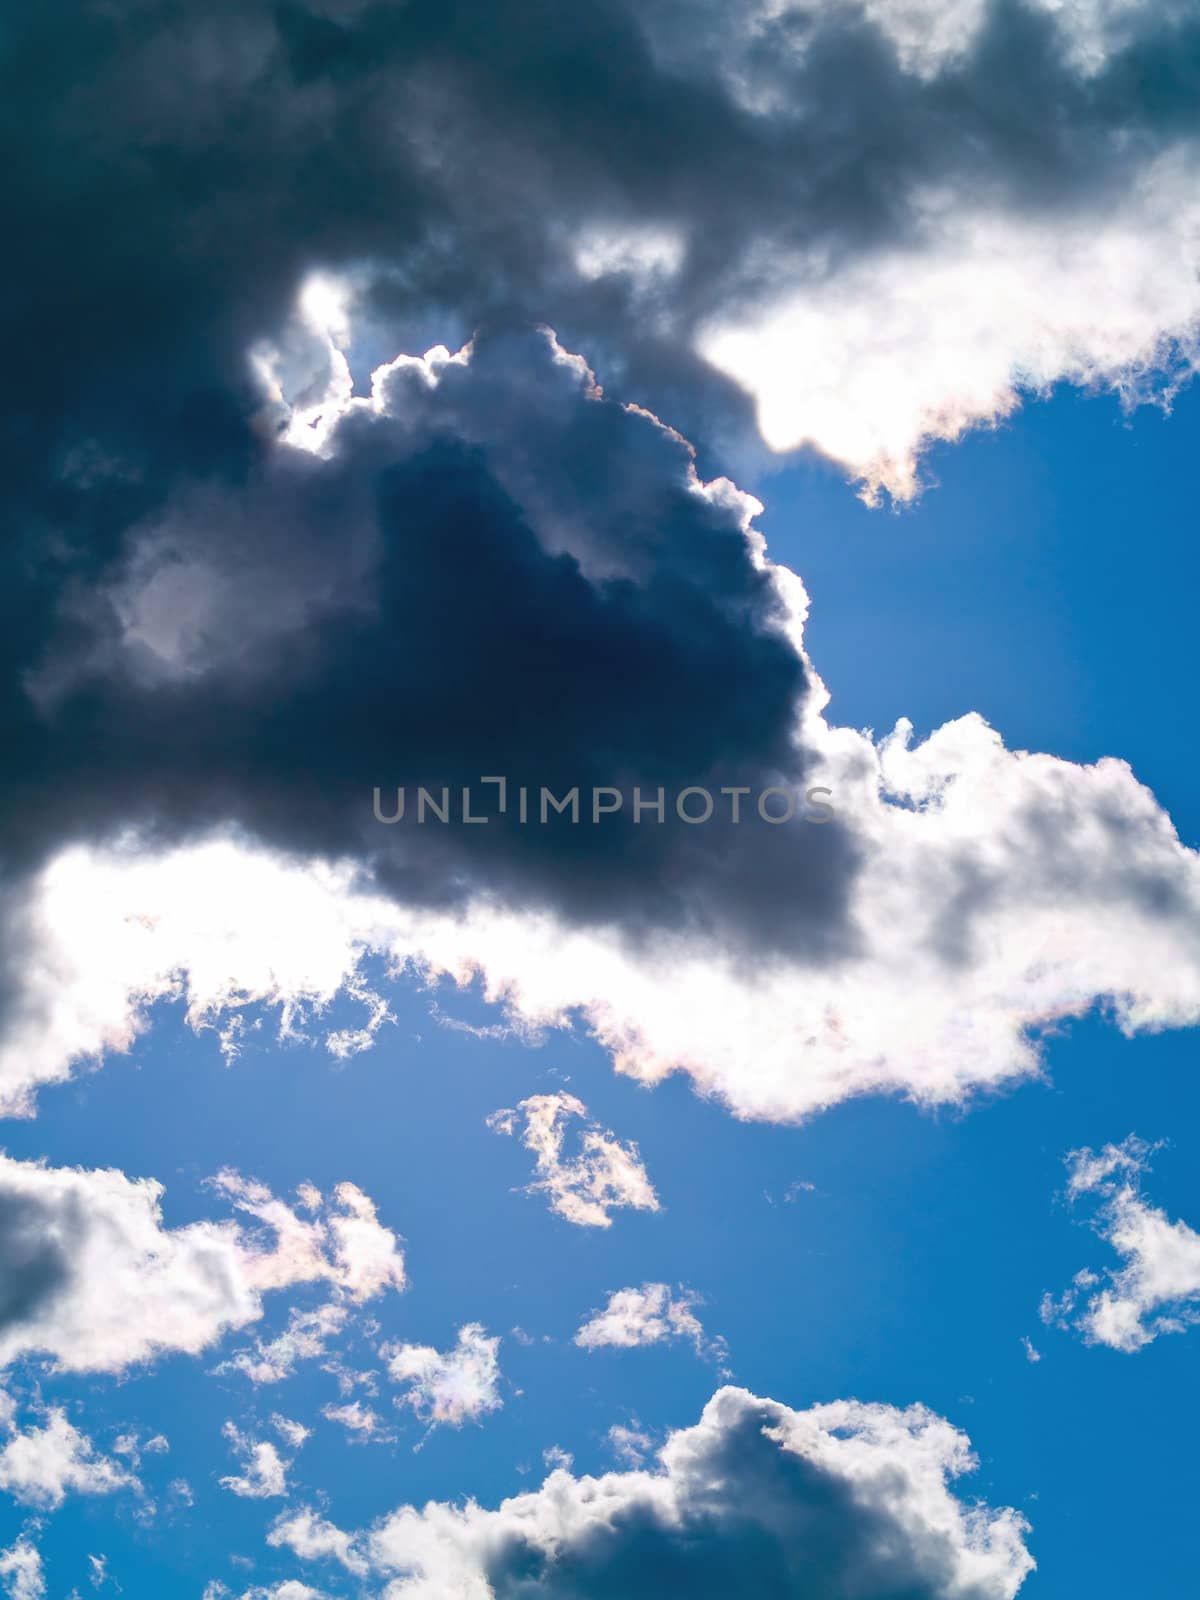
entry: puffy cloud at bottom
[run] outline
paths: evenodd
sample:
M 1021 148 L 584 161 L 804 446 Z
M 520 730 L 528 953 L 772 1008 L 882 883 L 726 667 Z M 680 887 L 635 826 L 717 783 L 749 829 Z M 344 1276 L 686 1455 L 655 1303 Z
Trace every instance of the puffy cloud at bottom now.
M 967 1438 L 929 1410 L 837 1401 L 802 1413 L 734 1387 L 717 1391 L 695 1426 L 673 1433 L 660 1454 L 660 1468 L 577 1478 L 564 1468 L 551 1473 L 540 1489 L 503 1502 L 497 1511 L 439 1503 L 402 1508 L 354 1538 L 331 1528 L 314 1540 L 312 1513 L 280 1518 L 270 1538 L 302 1555 L 332 1557 L 358 1576 L 370 1572 L 385 1580 L 389 1600 L 607 1600 L 723 1600 L 743 1594 L 771 1600 L 1012 1600 L 1032 1566 L 1022 1518 L 1012 1510 L 965 1505 L 953 1494 L 949 1481 L 975 1466 Z

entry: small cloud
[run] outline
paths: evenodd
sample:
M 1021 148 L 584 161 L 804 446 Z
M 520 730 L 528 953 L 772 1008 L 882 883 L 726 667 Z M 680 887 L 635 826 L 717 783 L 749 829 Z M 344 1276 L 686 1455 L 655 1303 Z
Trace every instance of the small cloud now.
M 379 1353 L 388 1361 L 388 1373 L 393 1381 L 407 1385 L 407 1392 L 395 1403 L 410 1406 L 419 1418 L 434 1426 L 446 1424 L 458 1427 L 502 1406 L 498 1391 L 499 1371 L 497 1354 L 500 1338 L 487 1336 L 481 1324 L 473 1323 L 462 1326 L 454 1349 L 444 1353 L 430 1347 L 411 1345 L 384 1346 Z
M 327 1340 L 341 1333 L 350 1321 L 350 1313 L 344 1305 L 329 1303 L 310 1311 L 292 1309 L 286 1329 L 272 1341 L 257 1340 L 252 1348 L 239 1351 L 213 1369 L 216 1376 L 238 1371 L 257 1385 L 281 1382 L 291 1376 L 299 1362 L 317 1358 L 327 1353 Z
M 358 1400 L 340 1405 L 329 1404 L 323 1407 L 322 1413 L 325 1418 L 343 1427 L 352 1436 L 364 1442 L 368 1439 L 384 1437 L 381 1419 L 373 1409 Z
M 271 1423 L 277 1432 L 292 1449 L 300 1449 L 310 1436 L 312 1431 L 299 1422 L 276 1413 L 271 1417 Z
M 243 1461 L 246 1470 L 241 1474 L 225 1476 L 219 1479 L 220 1485 L 239 1497 L 257 1499 L 283 1496 L 287 1491 L 286 1471 L 290 1463 L 282 1458 L 274 1445 L 267 1441 L 254 1440 L 242 1433 L 232 1421 L 226 1421 L 222 1430 L 232 1449 Z
M 576 1334 L 574 1342 L 583 1348 L 593 1349 L 605 1346 L 633 1348 L 682 1339 L 690 1342 L 699 1354 L 710 1355 L 723 1362 L 727 1356 L 726 1345 L 721 1338 L 708 1339 L 694 1309 L 701 1302 L 693 1292 L 681 1288 L 676 1296 L 666 1283 L 649 1282 L 639 1288 L 629 1287 L 613 1292 L 606 1306 L 592 1315 Z
M 337 1561 L 352 1575 L 362 1577 L 367 1575 L 370 1567 L 355 1538 L 320 1516 L 310 1508 L 301 1508 L 294 1512 L 285 1512 L 280 1516 L 267 1534 L 267 1544 L 274 1548 L 286 1548 L 302 1560 L 332 1559 Z
M 522 1144 L 534 1154 L 537 1176 L 528 1191 L 547 1194 L 552 1211 L 579 1226 L 609 1227 L 611 1210 L 624 1207 L 656 1211 L 661 1207 L 634 1142 L 623 1143 L 588 1117 L 586 1105 L 568 1093 L 529 1096 L 514 1109 L 499 1110 L 487 1118 L 488 1126 L 497 1132 L 513 1136 L 523 1120 Z M 578 1118 L 584 1124 L 579 1134 L 579 1154 L 565 1158 L 563 1153 L 568 1121 Z
M 1200 1321 L 1200 1235 L 1181 1220 L 1173 1221 L 1141 1196 L 1141 1179 L 1160 1145 L 1152 1145 L 1132 1135 L 1120 1144 L 1107 1146 L 1098 1153 L 1086 1148 L 1068 1154 L 1068 1198 L 1074 1202 L 1085 1196 L 1095 1202 L 1094 1228 L 1125 1263 L 1107 1274 L 1107 1282 L 1090 1269 L 1081 1270 L 1059 1298 L 1045 1294 L 1039 1312 L 1045 1325 L 1079 1330 L 1087 1343 L 1101 1344 L 1126 1353 L 1136 1352 L 1163 1334 L 1181 1332 Z
M 608 1430 L 606 1438 L 613 1455 L 621 1465 L 632 1468 L 640 1467 L 654 1447 L 653 1438 L 641 1426 L 635 1417 L 629 1426 L 615 1424 Z

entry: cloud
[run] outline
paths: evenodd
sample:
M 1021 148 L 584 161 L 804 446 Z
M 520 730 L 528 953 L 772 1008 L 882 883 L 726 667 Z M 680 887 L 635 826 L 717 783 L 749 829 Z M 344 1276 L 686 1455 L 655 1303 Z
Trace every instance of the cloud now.
M 613 1454 L 621 1465 L 628 1468 L 640 1468 L 652 1450 L 654 1442 L 652 1437 L 633 1419 L 631 1425 L 615 1424 L 609 1428 L 605 1437 Z
M 795 267 L 803 288 L 786 293 L 771 306 L 712 322 L 700 339 L 704 355 L 754 393 L 763 435 L 776 451 L 812 444 L 859 476 L 870 502 L 884 491 L 903 501 L 920 492 L 920 456 L 931 441 L 958 439 L 967 429 L 1007 418 L 1027 396 L 1046 396 L 1058 382 L 1117 391 L 1128 410 L 1193 375 L 1198 359 L 1195 266 L 1200 254 L 1200 208 L 1194 199 L 1198 146 L 1192 141 L 1131 173 L 1109 216 L 1085 206 L 1016 216 L 937 189 L 913 195 L 912 236 L 865 256 L 837 274 Z
M 276 1243 L 269 1254 L 251 1258 L 249 1265 L 257 1286 L 267 1289 L 328 1278 L 345 1297 L 359 1304 L 390 1289 L 402 1291 L 406 1284 L 403 1257 L 396 1234 L 379 1223 L 374 1203 L 353 1184 L 343 1182 L 335 1187 L 332 1203 L 325 1216 L 312 1222 L 299 1217 L 294 1209 L 278 1199 L 262 1184 L 225 1169 L 209 1181 L 214 1189 L 231 1200 L 238 1209 L 260 1220 L 274 1233 Z M 299 1193 L 305 1209 L 319 1210 L 325 1205 L 319 1192 L 307 1184 Z
M 136 1039 L 155 999 L 180 996 L 190 1021 L 235 1041 L 241 1019 L 274 1005 L 286 1035 L 317 1026 L 336 995 L 359 997 L 367 1036 L 387 1002 L 364 984 L 368 959 L 420 978 L 476 979 L 523 1031 L 584 1023 L 624 1071 L 647 1083 L 679 1069 L 742 1117 L 796 1120 L 857 1094 L 897 1091 L 924 1105 L 955 1104 L 1039 1070 L 1038 1032 L 1099 1005 L 1127 1032 L 1200 1021 L 1200 859 L 1124 763 L 1108 757 L 1089 767 L 1010 749 L 972 713 L 916 742 L 906 721 L 883 739 L 827 722 L 827 692 L 802 646 L 808 600 L 796 575 L 771 563 L 753 520 L 758 504 L 723 480 L 701 482 L 685 442 L 654 418 L 602 396 L 584 365 L 552 341 L 506 336 L 382 368 L 372 397 L 331 403 L 320 450 L 275 445 L 234 495 L 199 486 L 140 531 L 56 644 L 58 683 L 34 718 L 37 761 L 83 763 L 55 792 L 76 801 L 70 820 L 46 806 L 21 813 L 52 855 L 8 896 L 8 919 L 33 957 L 10 975 L 0 1031 L 0 1101 L 30 1113 L 37 1089 Z M 735 824 L 730 790 L 831 791 L 832 821 L 770 823 L 749 798 Z M 196 630 L 174 603 L 153 612 L 156 575 L 182 567 L 219 598 Z M 582 814 L 519 822 L 518 788 L 580 791 Z M 417 820 L 416 778 L 461 809 L 463 787 L 487 825 Z M 408 779 L 406 820 L 389 827 L 372 816 L 371 791 L 391 774 Z M 707 786 L 720 808 L 706 824 L 684 822 L 670 803 L 687 786 Z M 622 788 L 622 810 L 593 824 L 587 797 L 607 785 Z M 664 817 L 633 818 L 633 788 L 652 798 L 663 787 Z M 507 812 L 480 778 L 508 775 Z M 231 614 L 225 592 L 263 601 Z
M 1011 1600 L 1033 1565 L 1021 1539 L 1026 1527 L 1017 1512 L 965 1505 L 951 1493 L 950 1481 L 975 1466 L 967 1439 L 949 1424 L 919 1406 L 904 1411 L 843 1401 L 801 1412 L 729 1387 L 714 1395 L 696 1426 L 673 1433 L 660 1454 L 660 1467 L 575 1479 L 566 1469 L 553 1472 L 540 1490 L 504 1501 L 498 1510 L 442 1504 L 402 1508 L 338 1547 L 342 1559 L 389 1580 L 388 1596 L 425 1600 L 452 1592 L 473 1597 L 525 1595 L 530 1600 L 631 1600 L 673 1592 L 716 1597 L 738 1592 L 848 1594 L 867 1600 L 900 1594 L 921 1600 Z
M 407 1387 L 395 1403 L 410 1406 L 417 1416 L 431 1426 L 446 1425 L 461 1427 L 466 1420 L 476 1420 L 502 1406 L 498 1388 L 500 1374 L 497 1356 L 500 1337 L 488 1337 L 480 1323 L 469 1323 L 459 1329 L 456 1345 L 445 1353 L 430 1347 L 407 1344 L 383 1345 L 380 1350 L 391 1380 Z
M 226 1421 L 222 1430 L 232 1449 L 244 1462 L 245 1471 L 241 1474 L 223 1476 L 218 1480 L 221 1485 L 239 1497 L 260 1499 L 282 1496 L 287 1493 L 287 1470 L 291 1463 L 282 1457 L 274 1445 L 267 1441 L 256 1440 L 246 1435 L 231 1421 Z
M 682 1339 L 689 1340 L 700 1354 L 711 1348 L 723 1358 L 725 1344 L 720 1340 L 709 1343 L 694 1308 L 700 1301 L 694 1293 L 683 1289 L 676 1297 L 666 1283 L 644 1283 L 640 1288 L 630 1287 L 613 1292 L 606 1306 L 592 1315 L 576 1333 L 574 1343 L 590 1350 L 604 1346 L 631 1348 Z
M 10 1546 L 0 1551 L 0 1579 L 3 1579 L 9 1600 L 43 1600 L 46 1591 L 42 1560 L 38 1550 L 26 1535 L 22 1535 Z
M 295 1420 L 276 1413 L 271 1416 L 271 1424 L 288 1445 L 294 1449 L 300 1449 L 311 1435 L 311 1430 Z
M 279 313 L 312 274 L 307 319 L 337 333 L 356 294 L 376 324 L 403 337 L 494 322 L 550 320 L 601 350 L 638 396 L 658 408 L 667 394 L 725 430 L 739 420 L 738 393 L 710 361 L 749 384 L 775 445 L 809 439 L 855 472 L 905 491 L 920 442 L 1002 414 L 1022 394 L 1057 381 L 1166 386 L 1191 368 L 1196 314 L 1197 17 L 1185 0 L 1064 5 L 1054 0 L 759 0 L 743 6 L 604 0 L 586 9 L 492 7 L 466 0 L 445 14 L 373 3 L 278 10 L 254 0 L 231 26 L 220 8 L 123 3 L 100 19 L 84 14 L 59 27 L 31 14 L 12 34 L 15 92 L 12 165 L 29 176 L 14 209 L 12 334 L 43 361 L 21 402 L 30 424 L 9 448 L 14 497 L 42 511 L 57 490 L 66 571 L 92 531 L 107 544 L 179 474 L 234 474 L 255 453 L 244 351 L 273 340 L 276 368 L 304 367 Z M 166 187 L 135 158 L 150 143 L 192 186 Z M 37 633 L 47 595 L 32 582 L 20 632 Z M 111 215 L 139 217 L 136 241 L 106 226 Z M 74 117 L 98 130 L 85 147 L 73 139 Z M 96 195 L 95 217 L 75 203 L 83 191 Z M 302 410 L 312 431 L 321 387 Z
M 1072 1201 L 1086 1196 L 1095 1202 L 1094 1228 L 1124 1261 L 1122 1267 L 1107 1274 L 1107 1282 L 1085 1268 L 1058 1300 L 1047 1294 L 1041 1305 L 1045 1323 L 1079 1329 L 1086 1341 L 1132 1354 L 1162 1334 L 1181 1332 L 1200 1320 L 1200 1235 L 1181 1220 L 1172 1222 L 1162 1210 L 1151 1206 L 1140 1194 L 1140 1181 L 1156 1148 L 1132 1135 L 1120 1144 L 1106 1146 L 1098 1153 L 1085 1148 L 1068 1156 L 1068 1194 Z
M 660 1205 L 635 1144 L 622 1142 L 588 1118 L 586 1106 L 573 1095 L 559 1093 L 530 1096 L 513 1109 L 494 1112 L 487 1122 L 497 1132 L 513 1135 L 523 1117 L 522 1145 L 535 1154 L 537 1177 L 528 1190 L 547 1194 L 552 1211 L 579 1226 L 610 1227 L 610 1210 L 627 1207 L 656 1211 Z M 563 1159 L 567 1125 L 571 1118 L 583 1119 L 585 1124 L 579 1136 L 580 1154 Z
M 139 1481 L 117 1462 L 96 1452 L 91 1440 L 77 1430 L 61 1408 L 49 1408 L 44 1427 L 12 1432 L 0 1452 L 0 1488 L 22 1504 L 44 1509 L 56 1509 L 69 1494 L 106 1495 L 125 1488 L 140 1489 Z
M 334 1560 L 353 1575 L 365 1577 L 370 1571 L 367 1560 L 357 1551 L 353 1537 L 308 1508 L 282 1513 L 267 1535 L 267 1543 L 274 1548 L 287 1548 L 304 1560 Z
M 170 1450 L 169 1440 L 163 1434 L 154 1434 L 143 1442 L 135 1429 L 118 1436 L 112 1446 L 113 1454 L 123 1456 L 135 1470 L 141 1466 L 143 1456 L 167 1454 Z
M 226 1171 L 213 1180 L 213 1188 L 259 1226 L 205 1221 L 174 1230 L 163 1227 L 160 1203 L 163 1187 L 152 1179 L 131 1179 L 120 1171 L 49 1167 L 0 1155 L 0 1365 L 36 1351 L 48 1355 L 58 1370 L 116 1372 L 170 1351 L 197 1354 L 232 1328 L 243 1327 L 263 1315 L 262 1294 L 300 1283 L 324 1281 L 352 1303 L 404 1283 L 402 1262 L 394 1235 L 364 1213 L 371 1203 L 351 1186 L 342 1185 L 325 1215 L 309 1222 L 259 1184 Z M 336 1231 L 338 1222 L 350 1225 L 348 1233 Z
M 327 1353 L 329 1339 L 343 1332 L 349 1324 L 350 1315 L 346 1306 L 331 1302 L 311 1310 L 292 1308 L 285 1330 L 275 1338 L 267 1341 L 258 1340 L 252 1348 L 237 1351 L 214 1369 L 214 1373 L 240 1372 L 256 1385 L 280 1382 L 292 1376 L 298 1362 L 317 1358 Z
M 243 1592 L 237 1600 L 329 1600 L 325 1593 L 297 1580 L 289 1579 L 275 1585 L 265 1586 L 255 1586 Z M 206 1586 L 202 1600 L 233 1600 L 232 1591 L 218 1581 Z
M 328 1404 L 322 1408 L 322 1415 L 343 1427 L 352 1439 L 365 1440 L 376 1437 L 386 1437 L 379 1414 L 359 1400 L 336 1405 Z

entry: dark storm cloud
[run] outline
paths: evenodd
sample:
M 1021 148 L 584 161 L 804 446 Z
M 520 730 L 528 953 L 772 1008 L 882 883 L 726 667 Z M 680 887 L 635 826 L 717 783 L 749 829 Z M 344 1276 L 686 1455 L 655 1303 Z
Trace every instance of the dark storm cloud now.
M 808 251 L 836 266 L 908 233 L 916 190 L 947 184 L 1004 208 L 1047 212 L 1104 201 L 1164 141 L 1195 132 L 1200 101 L 1200 19 L 1143 6 L 1132 39 L 1089 78 L 1073 69 L 1054 17 L 1010 0 L 993 2 L 971 47 L 928 82 L 901 68 L 893 42 L 849 3 L 756 20 L 746 7 L 610 0 L 570 7 L 537 0 L 513 8 L 475 0 L 171 6 L 156 0 L 109 0 L 62 13 L 18 5 L 7 22 L 0 145 L 10 186 L 3 321 L 19 376 L 5 439 L 9 488 L 24 487 L 56 529 L 103 541 L 130 506 L 187 463 L 236 473 L 255 446 L 244 430 L 246 346 L 278 323 L 306 269 L 372 261 L 392 348 L 411 348 L 426 328 L 547 319 L 609 376 L 691 434 L 736 398 L 688 349 L 697 320 L 753 297 Z M 592 225 L 676 230 L 684 253 L 667 291 L 641 290 L 619 273 L 588 284 L 574 265 L 580 230 Z M 98 440 L 138 470 L 141 488 L 85 495 L 63 473 L 82 440 Z
M 773 597 L 729 520 L 684 494 L 681 467 L 618 412 L 567 399 L 547 416 L 531 371 L 481 376 L 494 417 L 437 399 L 423 418 L 347 429 L 329 465 L 284 459 L 270 449 L 246 352 L 283 330 L 298 288 L 313 267 L 362 271 L 377 358 L 445 336 L 551 322 L 619 391 L 709 441 L 745 421 L 745 401 L 690 350 L 697 322 L 777 286 L 783 260 L 810 251 L 834 266 L 907 236 L 915 190 L 944 182 L 1029 211 L 1102 201 L 1147 153 L 1196 126 L 1200 21 L 1139 13 L 1139 31 L 1091 77 L 1071 69 L 1051 16 L 997 0 L 963 57 L 924 79 L 903 68 L 891 40 L 851 5 L 746 26 L 741 8 L 481 3 L 477 0 L 169 6 L 156 0 L 98 0 L 64 13 L 20 4 L 6 18 L 0 148 L 9 185 L 3 327 L 8 380 L 0 453 L 8 516 L 0 570 L 0 711 L 10 783 L 3 821 L 7 871 L 25 871 L 63 838 L 95 837 L 128 820 L 177 831 L 232 820 L 277 843 L 373 856 L 359 810 L 373 782 L 460 782 L 492 769 L 541 784 L 803 780 L 806 758 L 788 740 L 804 669 L 771 621 Z M 381 866 L 395 888 L 433 900 L 482 886 L 593 921 L 620 914 L 634 926 L 719 927 L 809 956 L 843 948 L 851 850 L 840 830 L 756 829 L 754 852 L 729 830 L 632 827 L 460 830 L 385 846 Z M 138 591 L 156 531 L 176 572 L 157 608 L 177 619 L 199 609 L 212 662 L 141 675 L 95 597 Z M 579 242 L 593 229 L 671 232 L 682 250 L 670 282 L 578 269 Z
M 63 638 L 37 663 L 10 787 L 9 842 L 29 862 L 63 839 L 136 824 L 169 837 L 231 819 L 275 846 L 360 858 L 405 898 L 438 903 L 486 890 L 578 920 L 705 932 L 813 958 L 845 949 L 844 904 L 855 856 L 841 825 L 765 824 L 755 802 L 768 785 L 805 786 L 807 756 L 794 734 L 808 679 L 770 575 L 753 561 L 736 501 L 696 492 L 686 445 L 651 419 L 589 393 L 587 377 L 535 335 L 481 341 L 468 365 L 447 364 L 435 389 L 411 368 L 388 379 L 383 416 L 364 408 L 341 423 L 328 460 L 283 447 L 233 490 L 196 484 L 140 530 L 99 587 L 77 596 Z M 678 789 L 745 787 L 745 818 L 689 826 L 672 814 Z M 458 821 L 460 789 L 473 785 L 475 813 L 497 811 L 481 776 L 508 778 L 508 814 L 476 827 Z M 454 790 L 454 820 L 415 824 L 417 785 Z M 579 787 L 581 819 L 539 815 L 542 786 L 559 798 Z M 627 796 L 620 814 L 591 822 L 591 790 L 612 785 Z M 383 789 L 385 816 L 403 784 L 408 815 L 393 829 L 374 819 L 373 788 Z M 649 800 L 665 789 L 665 822 L 632 816 L 634 786 Z M 515 818 L 519 787 L 529 788 L 531 826 Z
M 59 1234 L 47 1228 L 46 1208 L 29 1195 L 5 1193 L 0 1194 L 0 1321 L 0 1334 L 22 1324 L 45 1306 L 68 1276 L 68 1252 Z

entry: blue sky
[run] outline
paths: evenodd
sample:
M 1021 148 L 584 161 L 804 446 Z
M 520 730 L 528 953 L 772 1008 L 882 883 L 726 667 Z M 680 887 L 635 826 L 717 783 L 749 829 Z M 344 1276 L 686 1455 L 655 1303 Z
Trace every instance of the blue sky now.
M 796 1129 L 739 1122 L 677 1078 L 649 1090 L 615 1075 L 604 1051 L 577 1033 L 549 1032 L 540 1043 L 466 1035 L 445 1019 L 487 1026 L 500 1015 L 469 991 L 388 984 L 393 1016 L 370 1051 L 339 1066 L 309 1043 L 273 1044 L 270 1023 L 227 1068 L 211 1031 L 196 1036 L 167 1001 L 132 1052 L 43 1095 L 36 1121 L 9 1123 L 4 1144 L 12 1156 L 160 1177 L 170 1227 L 211 1213 L 201 1179 L 229 1164 L 279 1192 L 352 1178 L 404 1238 L 411 1287 L 377 1310 L 383 1336 L 444 1348 L 465 1321 L 499 1335 L 502 1409 L 457 1428 L 431 1429 L 380 1400 L 393 1440 L 352 1445 L 319 1408 L 337 1400 L 336 1382 L 313 1361 L 276 1386 L 211 1372 L 237 1334 L 200 1359 L 169 1357 L 123 1381 L 46 1378 L 43 1393 L 83 1413 L 97 1442 L 134 1426 L 169 1438 L 170 1453 L 145 1458 L 146 1496 L 73 1500 L 48 1520 L 40 1541 L 52 1593 L 89 1592 L 85 1555 L 102 1553 L 126 1596 L 199 1593 L 205 1581 L 270 1583 L 295 1574 L 295 1561 L 262 1545 L 268 1502 L 239 1500 L 216 1483 L 233 1468 L 221 1423 L 264 1429 L 276 1410 L 315 1429 L 292 1472 L 300 1498 L 319 1496 L 336 1524 L 360 1528 L 400 1503 L 473 1496 L 488 1505 L 541 1481 L 544 1451 L 558 1445 L 587 1473 L 614 1467 L 607 1429 L 621 1423 L 659 1439 L 697 1416 L 724 1362 L 686 1346 L 580 1350 L 572 1334 L 620 1286 L 656 1281 L 691 1287 L 705 1331 L 724 1338 L 732 1380 L 799 1409 L 835 1396 L 930 1407 L 970 1433 L 981 1459 L 967 1492 L 1026 1514 L 1038 1568 L 1029 1590 L 1049 1599 L 1182 1591 L 1190 1575 L 1192 1336 L 1166 1337 L 1130 1356 L 1042 1326 L 1037 1305 L 1085 1266 L 1108 1267 L 1111 1253 L 1063 1201 L 1066 1151 L 1121 1140 L 1132 1130 L 1171 1142 L 1156 1158 L 1150 1194 L 1172 1216 L 1198 1216 L 1196 1039 L 1188 1032 L 1127 1039 L 1098 1017 L 1067 1024 L 1045 1040 L 1045 1077 L 961 1110 L 924 1112 L 890 1098 L 855 1099 Z M 939 488 L 895 516 L 862 510 L 833 472 L 803 464 L 761 485 L 772 552 L 804 573 L 815 601 L 809 641 L 842 720 L 886 727 L 903 712 L 922 730 L 977 706 L 1018 742 L 1084 760 L 1125 752 L 1194 840 L 1198 769 L 1185 658 L 1191 609 L 1188 458 L 1199 401 L 1186 394 L 1168 421 L 1144 412 L 1123 426 L 1111 402 L 1062 395 L 936 458 Z M 599 1122 L 636 1142 L 663 1204 L 660 1213 L 615 1212 L 610 1229 L 574 1228 L 525 1191 L 529 1155 L 485 1126 L 487 1115 L 532 1093 L 575 1093 Z M 0 1540 L 14 1539 L 30 1514 L 8 1505 Z M 347 1358 L 379 1367 L 361 1333 Z M 185 1509 L 167 1486 L 182 1477 L 195 1499 Z M 265 1330 L 283 1327 L 284 1305 L 271 1305 Z
M 1196 1355 L 1200 1342 L 1200 825 L 1194 465 L 1200 410 L 1200 15 L 1169 0 L 588 0 L 109 1 L 11 15 L 0 35 L 0 161 L 13 179 L 0 325 L 13 382 L 0 420 L 0 1598 L 34 1600 L 1122 1600 L 1194 1589 Z M 426 819 L 414 795 L 445 786 L 449 816 Z

